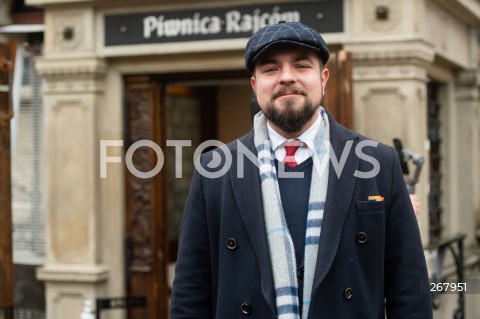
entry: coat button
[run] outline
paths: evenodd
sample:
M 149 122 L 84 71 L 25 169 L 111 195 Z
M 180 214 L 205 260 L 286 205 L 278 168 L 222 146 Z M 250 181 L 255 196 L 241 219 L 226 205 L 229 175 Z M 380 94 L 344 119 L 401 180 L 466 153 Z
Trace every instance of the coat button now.
M 227 245 L 228 249 L 233 250 L 237 248 L 237 243 L 235 239 L 231 238 L 230 237 L 227 241 Z
M 352 298 L 353 290 L 352 288 L 346 288 L 344 291 L 343 295 L 345 300 L 350 300 Z
M 241 306 L 241 310 L 243 314 L 248 315 L 250 315 L 252 311 L 252 309 L 250 305 L 246 303 L 243 303 Z
M 356 239 L 358 243 L 363 244 L 367 242 L 368 238 L 367 234 L 363 232 L 359 232 L 356 236 Z

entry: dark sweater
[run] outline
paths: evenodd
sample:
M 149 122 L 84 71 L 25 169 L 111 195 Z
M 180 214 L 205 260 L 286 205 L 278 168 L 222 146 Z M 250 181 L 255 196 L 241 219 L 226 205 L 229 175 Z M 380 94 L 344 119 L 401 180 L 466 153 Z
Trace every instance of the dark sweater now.
M 305 245 L 306 224 L 308 212 L 308 205 L 310 192 L 311 178 L 313 164 L 312 157 L 294 167 L 284 165 L 284 172 L 288 173 L 295 172 L 303 172 L 303 178 L 278 177 L 278 181 L 282 204 L 286 222 L 294 245 L 297 268 L 297 274 L 299 294 L 300 310 L 302 310 L 303 292 L 304 249 Z M 277 172 L 279 172 L 279 163 L 277 160 L 276 164 L 277 168 Z

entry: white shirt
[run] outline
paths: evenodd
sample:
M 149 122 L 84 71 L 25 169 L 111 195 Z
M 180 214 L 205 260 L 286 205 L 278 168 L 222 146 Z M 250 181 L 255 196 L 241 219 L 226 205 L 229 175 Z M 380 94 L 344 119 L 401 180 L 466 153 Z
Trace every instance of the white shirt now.
M 296 139 L 304 143 L 301 147 L 299 147 L 294 156 L 297 163 L 299 164 L 311 157 L 315 150 L 314 141 L 321 126 L 321 122 L 322 118 L 319 113 L 319 115 L 313 125 L 298 137 Z M 295 140 L 293 139 L 288 139 L 283 136 L 273 129 L 267 121 L 267 128 L 268 134 L 274 153 L 275 157 L 278 161 L 282 161 L 286 155 L 286 151 L 283 145 L 285 142 Z M 317 111 L 320 112 L 320 109 Z

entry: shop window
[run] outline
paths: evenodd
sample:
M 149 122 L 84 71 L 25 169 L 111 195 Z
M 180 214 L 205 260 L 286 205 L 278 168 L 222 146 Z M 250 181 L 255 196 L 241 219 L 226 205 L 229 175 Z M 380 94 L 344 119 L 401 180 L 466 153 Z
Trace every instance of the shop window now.
M 45 221 L 43 205 L 43 183 L 44 149 L 42 80 L 36 72 L 34 65 L 34 57 L 40 54 L 39 49 L 34 49 L 30 47 L 22 47 L 19 51 L 15 69 L 16 75 L 14 86 L 14 103 L 15 115 L 12 127 L 12 182 L 13 236 L 14 260 L 19 263 L 25 262 L 30 263 L 34 262 L 43 263 L 45 256 Z
M 26 44 L 17 48 L 12 98 L 15 116 L 12 121 L 12 196 L 13 250 L 15 281 L 15 318 L 26 318 L 39 319 L 44 318 L 45 302 L 43 283 L 37 280 L 35 276 L 36 268 L 45 262 L 45 215 L 43 197 L 44 199 L 44 159 L 45 147 L 43 99 L 42 87 L 43 81 L 35 70 L 35 57 L 41 55 L 41 45 L 30 45 Z
M 216 87 L 196 87 L 176 85 L 168 85 L 165 93 L 166 135 L 166 140 L 190 140 L 191 146 L 182 148 L 182 158 L 176 158 L 175 150 L 172 146 L 166 149 L 167 173 L 167 183 L 166 196 L 168 217 L 168 233 L 170 244 L 170 260 L 175 262 L 177 250 L 180 225 L 194 170 L 193 159 L 194 152 L 200 144 L 206 140 L 215 138 L 216 133 L 214 123 L 209 124 L 207 119 L 215 120 L 216 104 L 215 106 Z M 181 166 L 181 177 L 176 176 L 176 168 Z
M 166 92 L 166 134 L 167 140 L 190 140 L 191 146 L 182 148 L 182 157 L 177 159 L 174 149 L 167 149 L 167 183 L 169 186 L 167 192 L 167 201 L 168 221 L 169 237 L 176 242 L 178 237 L 178 232 L 194 169 L 192 160 L 194 151 L 201 142 L 201 124 L 200 120 L 201 108 L 201 103 L 195 95 L 194 90 L 188 87 L 172 87 L 168 86 Z M 176 169 L 180 164 L 182 168 L 181 173 L 181 178 L 175 175 Z

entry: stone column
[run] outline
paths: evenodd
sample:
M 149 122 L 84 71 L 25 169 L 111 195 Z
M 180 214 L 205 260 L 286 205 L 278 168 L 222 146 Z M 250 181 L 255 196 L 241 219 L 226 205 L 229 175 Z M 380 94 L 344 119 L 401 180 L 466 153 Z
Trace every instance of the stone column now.
M 402 1 L 386 0 L 382 1 L 366 0 L 355 1 L 350 0 L 347 19 L 352 36 L 346 43 L 344 49 L 353 53 L 353 75 L 354 129 L 376 140 L 393 146 L 393 138 L 401 138 L 404 147 L 425 157 L 425 162 L 416 191 L 421 203 L 421 213 L 419 222 L 423 243 L 428 243 L 428 227 L 429 223 L 428 208 L 428 150 L 426 86 L 429 66 L 434 60 L 435 51 L 432 45 L 420 37 L 425 31 L 425 11 L 424 2 L 410 0 Z M 412 171 L 414 166 L 410 165 Z
M 479 133 L 478 113 L 480 98 L 479 91 L 480 81 L 480 77 L 477 70 L 463 71 L 456 76 L 455 85 L 455 102 L 456 106 L 455 117 L 455 122 L 452 128 L 455 130 L 456 139 L 452 143 L 452 151 L 456 154 L 455 171 L 459 175 L 452 179 L 457 184 L 453 186 L 459 190 L 457 199 L 452 207 L 454 211 L 447 215 L 449 219 L 445 226 L 448 233 L 462 232 L 467 234 L 466 244 L 475 244 L 476 240 L 476 232 L 479 226 L 479 201 L 478 197 L 479 191 L 479 164 L 480 160 L 479 155 Z
M 428 243 L 428 227 L 429 223 L 428 208 L 428 145 L 426 88 L 427 74 L 426 67 L 422 66 L 421 59 L 401 57 L 402 52 L 378 52 L 374 55 L 355 50 L 353 54 L 354 63 L 353 76 L 354 111 L 354 128 L 366 136 L 392 146 L 394 137 L 401 139 L 404 147 L 425 158 L 419 182 L 416 186 L 416 193 L 421 203 L 421 211 L 419 223 L 424 244 Z M 410 175 L 412 177 L 415 166 L 409 161 Z
M 475 122 L 476 126 L 473 133 L 474 138 L 473 143 L 473 170 L 474 168 L 473 176 L 475 180 L 474 182 L 473 193 L 476 194 L 480 194 L 480 180 L 479 182 L 480 174 L 480 106 L 480 102 L 477 102 L 474 116 L 476 120 Z M 480 196 L 475 196 L 474 209 L 475 213 L 476 233 L 477 240 L 480 239 Z
M 104 99 L 104 85 L 105 65 L 104 60 L 94 57 L 94 18 L 93 7 L 71 5 L 67 7 L 45 8 L 45 57 L 36 60 L 36 68 L 45 81 L 44 95 L 46 135 L 47 173 L 46 209 L 47 215 L 47 262 L 37 273 L 38 278 L 46 283 L 46 319 L 67 318 L 79 318 L 85 299 L 93 300 L 104 296 L 109 275 L 109 268 L 102 264 L 99 171 L 99 144 L 97 118 L 98 110 Z

